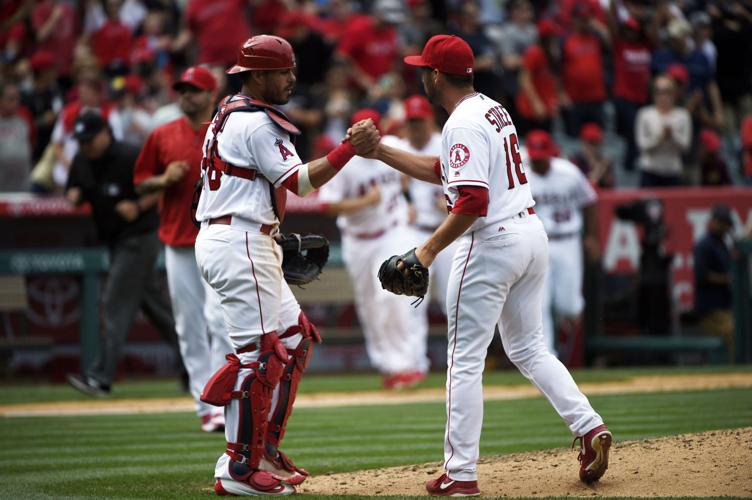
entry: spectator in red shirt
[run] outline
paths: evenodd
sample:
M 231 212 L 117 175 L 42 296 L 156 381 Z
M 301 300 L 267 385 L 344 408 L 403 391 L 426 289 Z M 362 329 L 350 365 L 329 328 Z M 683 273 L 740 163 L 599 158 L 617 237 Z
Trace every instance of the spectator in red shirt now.
M 350 62 L 355 82 L 361 89 L 366 90 L 373 86 L 381 76 L 391 71 L 400 52 L 399 42 L 395 25 L 405 22 L 406 17 L 402 4 L 397 0 L 379 0 L 373 5 L 372 16 L 356 19 L 343 35 L 337 48 L 337 57 Z
M 251 31 L 246 17 L 248 4 L 248 0 L 190 0 L 185 11 L 185 27 L 172 45 L 174 50 L 181 51 L 185 49 L 193 42 L 197 47 L 198 51 L 197 62 L 201 64 L 211 64 L 228 66 L 234 64 L 238 47 L 249 37 Z
M 169 289 L 182 358 L 189 377 L 189 387 L 195 400 L 202 430 L 206 432 L 218 431 L 224 428 L 223 410 L 212 407 L 200 401 L 200 394 L 211 375 L 224 364 L 224 355 L 232 350 L 223 320 L 218 296 L 202 278 L 195 261 L 194 246 L 198 231 L 187 214 L 193 198 L 193 185 L 200 175 L 203 142 L 214 105 L 217 83 L 210 71 L 202 67 L 191 67 L 184 72 L 174 86 L 179 96 L 179 104 L 184 116 L 155 129 L 149 136 L 136 162 L 133 181 L 138 193 L 164 192 L 161 201 L 159 237 L 165 245 L 165 262 Z
M 653 45 L 638 21 L 634 18 L 630 18 L 623 23 L 619 22 L 618 17 L 612 6 L 609 18 L 609 23 L 612 39 L 613 82 L 612 92 L 616 115 L 616 130 L 619 136 L 626 141 L 626 150 L 624 160 L 624 168 L 629 171 L 634 170 L 638 152 L 634 134 L 637 111 L 649 102 L 650 97 L 649 93 L 651 76 L 651 56 Z
M 33 9 L 31 18 L 33 31 L 36 37 L 37 49 L 53 53 L 57 62 L 59 75 L 64 78 L 70 78 L 77 35 L 77 28 L 75 12 L 71 4 L 49 0 L 41 0 Z
M 562 94 L 559 75 L 561 67 L 560 29 L 553 21 L 546 19 L 540 21 L 537 26 L 539 39 L 539 43 L 530 46 L 524 53 L 519 79 L 520 91 L 517 95 L 516 103 L 520 118 L 515 120 L 518 132 L 523 135 L 533 129 L 541 129 L 550 132 L 552 128 L 552 122 L 560 107 Z
M 569 136 L 577 137 L 583 124 L 590 122 L 603 126 L 603 105 L 606 99 L 604 64 L 602 52 L 604 43 L 608 37 L 605 26 L 597 21 L 594 15 L 595 11 L 589 3 L 579 3 L 572 10 L 572 32 L 564 38 L 562 49 L 562 79 L 569 105 L 564 107 L 565 129 Z
M 93 33 L 90 40 L 92 51 L 97 58 L 99 65 L 110 75 L 122 74 L 123 70 L 129 65 L 132 41 L 131 29 L 121 21 L 119 11 L 123 0 L 107 0 L 105 7 L 107 19 L 100 29 Z

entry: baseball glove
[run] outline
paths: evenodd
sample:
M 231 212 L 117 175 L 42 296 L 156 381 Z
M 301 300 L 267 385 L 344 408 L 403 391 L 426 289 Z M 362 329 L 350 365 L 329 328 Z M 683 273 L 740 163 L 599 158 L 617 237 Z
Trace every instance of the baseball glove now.
M 398 295 L 405 295 L 423 298 L 428 291 L 429 279 L 429 270 L 421 264 L 416 256 L 415 248 L 402 255 L 396 255 L 391 257 L 382 263 L 379 270 L 378 275 L 382 288 Z M 400 261 L 403 265 L 402 269 L 398 268 Z
M 275 239 L 283 251 L 282 269 L 286 282 L 291 285 L 306 285 L 318 277 L 326 263 L 329 255 L 329 242 L 325 237 L 313 234 L 309 235 L 301 235 L 294 233 L 278 235 Z

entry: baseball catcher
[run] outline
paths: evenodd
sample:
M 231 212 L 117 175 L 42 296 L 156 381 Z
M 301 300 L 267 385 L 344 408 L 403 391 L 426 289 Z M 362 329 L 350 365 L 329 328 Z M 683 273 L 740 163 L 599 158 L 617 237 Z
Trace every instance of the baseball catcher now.
M 429 269 L 421 264 L 415 253 L 415 247 L 411 250 L 403 255 L 394 255 L 382 263 L 379 270 L 378 275 L 382 288 L 398 295 L 404 295 L 418 297 L 422 300 L 427 292 L 429 283 Z
M 329 242 L 325 237 L 313 234 L 301 236 L 295 233 L 277 235 L 275 239 L 283 251 L 283 259 L 282 268 L 285 280 L 289 285 L 305 285 L 318 278 L 328 260 L 329 252 Z

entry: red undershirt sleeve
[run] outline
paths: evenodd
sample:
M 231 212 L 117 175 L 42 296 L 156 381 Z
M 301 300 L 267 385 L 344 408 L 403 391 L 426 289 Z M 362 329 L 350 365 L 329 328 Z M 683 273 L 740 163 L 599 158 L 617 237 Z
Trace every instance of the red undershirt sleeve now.
M 297 195 L 299 194 L 298 189 L 298 179 L 299 171 L 295 171 L 280 184 L 293 193 Z
M 489 202 L 489 196 L 488 189 L 484 187 L 474 186 L 458 186 L 459 196 L 450 212 L 454 213 L 484 217 L 486 216 Z

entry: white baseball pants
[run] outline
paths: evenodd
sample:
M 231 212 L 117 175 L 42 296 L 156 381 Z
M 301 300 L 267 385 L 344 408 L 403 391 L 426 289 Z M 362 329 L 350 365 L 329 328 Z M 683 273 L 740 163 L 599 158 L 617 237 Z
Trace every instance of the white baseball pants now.
M 281 267 L 282 251 L 270 236 L 233 226 L 221 225 L 203 226 L 196 240 L 196 258 L 203 275 L 219 295 L 222 309 L 232 345 L 237 350 L 251 343 L 259 345 L 262 334 L 274 332 L 282 333 L 288 328 L 297 324 L 301 309 L 288 285 L 284 280 Z M 240 412 L 240 400 L 234 399 L 225 409 L 225 437 L 228 442 L 236 442 Z M 230 478 L 228 467 L 230 460 L 226 454 L 221 454 L 215 468 L 215 478 Z M 299 333 L 281 340 L 286 349 L 294 350 L 303 338 Z M 258 360 L 259 352 L 255 351 L 238 355 L 243 365 Z M 236 390 L 253 370 L 244 368 L 240 370 L 236 384 Z M 271 408 L 275 408 L 278 395 L 278 385 L 274 392 Z
M 539 217 L 525 213 L 461 237 L 454 259 L 447 297 L 448 321 L 447 415 L 444 452 L 446 470 L 452 480 L 477 480 L 477 463 L 483 414 L 482 374 L 488 346 L 492 340 L 495 324 L 499 327 L 502 343 L 508 357 L 517 367 L 545 396 L 567 424 L 574 435 L 581 435 L 602 423 L 601 417 L 595 412 L 566 369 L 547 349 L 542 334 L 542 306 L 548 261 L 547 237 Z
M 383 289 L 378 278 L 378 270 L 383 261 L 394 255 L 403 253 L 412 248 L 410 244 L 415 238 L 406 226 L 399 225 L 378 238 L 370 239 L 359 239 L 343 234 L 342 239 L 343 258 L 354 290 L 356 311 L 364 334 L 367 353 L 372 364 L 379 372 L 386 375 L 418 371 L 428 371 L 427 344 L 428 325 L 424 314 L 416 314 L 410 305 L 414 298 L 405 296 L 395 295 Z M 423 316 L 423 322 L 415 321 L 415 316 Z
M 225 363 L 225 355 L 232 350 L 223 319 L 218 296 L 201 276 L 197 264 L 193 247 L 181 247 L 165 246 L 165 261 L 169 291 L 181 355 L 189 378 L 189 388 L 195 402 L 197 412 L 200 416 L 212 413 L 215 408 L 200 401 L 199 397 L 206 383 L 213 373 Z
M 584 308 L 584 299 L 582 294 L 583 272 L 583 257 L 581 240 L 578 234 L 568 238 L 559 240 L 551 240 L 549 244 L 550 264 L 548 268 L 546 291 L 544 295 L 543 318 L 543 333 L 546 344 L 552 353 L 556 353 L 555 335 L 556 327 L 556 318 L 560 316 L 573 318 L 579 316 Z

